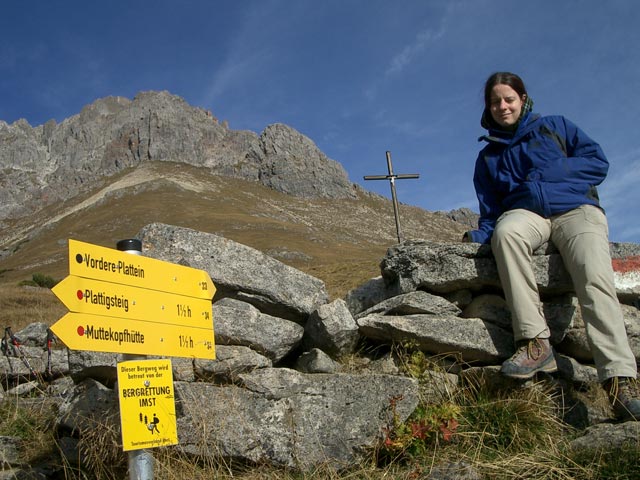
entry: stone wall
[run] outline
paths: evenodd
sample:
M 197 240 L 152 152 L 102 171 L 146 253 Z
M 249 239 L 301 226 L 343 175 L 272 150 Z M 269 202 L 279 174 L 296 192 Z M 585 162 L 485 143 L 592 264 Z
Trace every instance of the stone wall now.
M 323 282 L 246 246 L 215 235 L 163 224 L 150 224 L 139 232 L 144 255 L 208 271 L 217 288 L 212 307 L 216 346 L 216 361 L 172 357 L 179 443 L 182 452 L 259 464 L 264 463 L 305 470 L 325 463 L 338 468 L 355 464 L 380 441 L 394 414 L 405 420 L 422 400 L 438 402 L 470 372 L 492 375 L 499 382 L 498 367 L 514 351 L 509 312 L 503 301 L 491 253 L 485 246 L 411 241 L 391 247 L 381 263 L 381 275 L 352 291 L 343 299 L 329 300 Z M 40 397 L 54 403 L 58 413 L 57 427 L 69 462 L 81 460 L 83 433 L 108 424 L 115 446 L 120 441 L 115 380 L 119 355 L 45 348 L 46 325 L 35 324 L 15 334 L 22 340 L 24 358 L 10 352 L 0 358 L 4 389 L 0 394 L 7 399 L 17 396 Z M 581 387 L 597 381 L 586 341 L 580 312 L 560 258 L 551 246 L 536 252 L 534 266 L 561 367 L 556 377 L 566 388 Z M 639 282 L 632 280 L 640 246 L 611 244 L 614 264 L 619 266 L 616 279 L 629 339 L 636 357 L 640 356 Z M 430 388 L 419 391 L 417 381 L 404 374 L 391 345 L 409 345 L 441 359 L 441 367 L 431 373 Z M 585 404 L 571 411 L 562 419 L 583 430 L 582 443 L 611 413 Z M 34 371 L 47 373 L 49 357 L 51 375 L 33 379 L 25 358 Z

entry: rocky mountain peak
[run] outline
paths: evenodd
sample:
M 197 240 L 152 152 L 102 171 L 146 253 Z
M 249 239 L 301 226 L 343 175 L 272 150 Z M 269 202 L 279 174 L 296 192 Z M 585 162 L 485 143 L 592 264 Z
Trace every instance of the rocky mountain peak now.
M 58 124 L 53 120 L 33 128 L 24 119 L 10 124 L 0 121 L 0 167 L 2 171 L 0 201 L 4 207 L 0 213 L 0 222 L 28 215 L 50 204 L 66 201 L 100 184 L 113 175 L 146 162 L 176 162 L 206 168 L 209 173 L 260 182 L 278 191 L 302 197 L 354 198 L 354 187 L 342 166 L 324 155 L 310 139 L 291 127 L 281 124 L 269 125 L 259 136 L 253 132 L 232 130 L 205 109 L 191 106 L 182 98 L 165 91 L 140 92 L 132 101 L 122 97 L 106 97 L 84 107 L 79 113 Z

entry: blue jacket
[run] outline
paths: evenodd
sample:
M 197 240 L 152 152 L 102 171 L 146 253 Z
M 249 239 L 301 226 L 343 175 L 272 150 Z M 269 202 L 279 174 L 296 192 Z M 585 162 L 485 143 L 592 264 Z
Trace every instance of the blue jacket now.
M 569 120 L 561 116 L 542 116 L 527 112 L 514 133 L 489 129 L 489 134 L 479 139 L 489 142 L 480 152 L 475 164 L 474 184 L 479 202 L 480 214 L 478 229 L 468 232 L 471 242 L 489 243 L 498 217 L 506 211 L 520 208 L 529 210 L 547 218 L 573 209 L 585 204 L 600 206 L 596 187 L 605 179 L 609 164 L 600 146 Z

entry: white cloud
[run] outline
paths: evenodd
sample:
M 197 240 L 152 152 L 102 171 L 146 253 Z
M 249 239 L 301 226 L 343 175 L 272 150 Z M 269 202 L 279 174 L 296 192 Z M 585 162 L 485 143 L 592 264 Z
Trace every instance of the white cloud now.
M 217 68 L 200 104 L 209 105 L 215 104 L 217 99 L 222 96 L 230 88 L 247 78 L 251 78 L 252 70 L 256 68 L 255 63 L 255 58 L 232 54 L 220 67 Z
M 444 20 L 436 30 L 429 29 L 419 32 L 416 36 L 414 42 L 406 46 L 397 54 L 392 58 L 389 66 L 386 71 L 387 76 L 401 73 L 405 68 L 413 62 L 416 57 L 426 50 L 429 45 L 443 37 L 445 32 Z
M 628 204 L 628 194 L 632 192 L 640 192 L 638 185 L 640 185 L 640 148 L 621 156 L 609 157 L 610 163 L 614 157 L 616 163 L 612 163 L 609 175 L 603 185 L 601 190 L 607 194 L 607 201 L 618 204 L 623 203 Z
M 413 41 L 405 45 L 395 54 L 390 59 L 384 75 L 376 79 L 363 89 L 363 93 L 366 100 L 370 102 L 375 102 L 386 83 L 391 79 L 402 75 L 405 71 L 423 60 L 426 52 L 436 43 L 446 35 L 447 31 L 448 20 L 455 10 L 455 3 L 451 3 L 446 5 L 444 12 L 437 16 L 433 13 L 433 20 L 428 27 L 422 29 L 415 34 Z
M 258 77 L 267 60 L 270 56 L 268 51 L 271 40 L 270 33 L 274 30 L 264 27 L 264 18 L 271 18 L 272 10 L 276 7 L 278 2 L 265 1 L 258 4 L 254 4 L 251 9 L 247 9 L 244 16 L 238 25 L 228 31 L 233 36 L 219 43 L 210 60 L 212 64 L 208 66 L 214 71 L 210 82 L 203 94 L 200 104 L 210 106 L 217 104 L 220 98 L 230 90 Z

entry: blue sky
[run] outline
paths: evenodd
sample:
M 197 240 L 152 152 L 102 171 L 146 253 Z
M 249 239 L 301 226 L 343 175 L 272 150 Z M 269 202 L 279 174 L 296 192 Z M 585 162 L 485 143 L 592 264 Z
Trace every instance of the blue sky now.
M 363 181 L 363 175 L 387 174 L 385 151 L 391 151 L 395 173 L 419 173 L 421 178 L 396 182 L 399 201 L 432 211 L 468 207 L 478 211 L 471 178 L 481 135 L 482 86 L 489 73 L 507 69 L 523 76 L 538 113 L 566 115 L 601 144 L 610 161 L 609 176 L 599 191 L 608 216 L 612 241 L 640 242 L 640 1 L 634 0 L 539 0 L 533 1 L 448 0 L 169 0 L 49 1 L 3 2 L 0 20 L 0 120 L 10 123 L 23 117 L 34 127 L 52 118 L 62 121 L 98 98 L 114 95 L 132 98 L 140 91 L 165 90 L 182 97 L 192 105 L 208 109 L 232 128 L 260 132 L 271 123 L 285 123 L 311 138 L 326 155 L 344 165 L 352 182 L 390 197 L 388 181 Z

